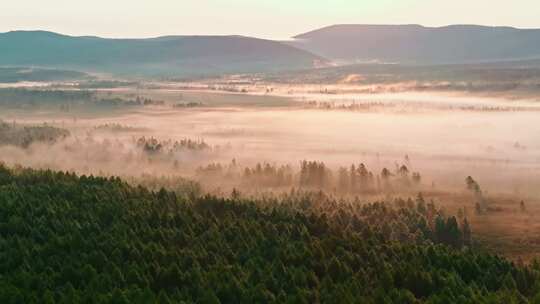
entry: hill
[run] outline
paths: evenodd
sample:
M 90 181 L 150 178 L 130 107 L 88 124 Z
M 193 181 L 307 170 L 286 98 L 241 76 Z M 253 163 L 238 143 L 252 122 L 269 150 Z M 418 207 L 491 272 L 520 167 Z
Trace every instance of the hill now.
M 150 76 L 201 76 L 228 73 L 262 72 L 269 71 L 287 70 L 312 67 L 315 62 L 323 59 L 308 52 L 274 41 L 238 36 L 170 36 L 146 39 L 110 39 L 95 37 L 73 37 L 45 31 L 15 31 L 0 34 L 0 66 L 28 66 L 69 69 L 112 74 Z
M 291 45 L 298 47 L 335 60 L 356 61 L 377 61 L 397 63 L 431 64 L 454 63 L 464 63 L 540 58 L 540 29 L 520 29 L 509 27 L 492 27 L 472 25 L 454 25 L 442 27 L 425 27 L 418 25 L 334 25 L 296 36 Z

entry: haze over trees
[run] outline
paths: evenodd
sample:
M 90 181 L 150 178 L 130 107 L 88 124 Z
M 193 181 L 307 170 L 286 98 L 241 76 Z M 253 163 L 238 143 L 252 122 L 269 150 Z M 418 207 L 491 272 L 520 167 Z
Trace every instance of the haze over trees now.
M 0 67 L 0 83 L 14 83 L 26 81 L 30 82 L 35 81 L 37 82 L 56 81 L 90 80 L 92 77 L 86 73 L 73 71 L 54 69 L 48 69 L 21 67 Z
M 14 122 L 10 123 L 4 122 L 0 120 L 0 146 L 7 145 L 20 146 L 18 147 L 26 148 L 33 143 L 43 143 L 52 144 L 69 136 L 70 132 L 67 130 L 45 125 L 33 126 L 28 126 L 20 125 Z

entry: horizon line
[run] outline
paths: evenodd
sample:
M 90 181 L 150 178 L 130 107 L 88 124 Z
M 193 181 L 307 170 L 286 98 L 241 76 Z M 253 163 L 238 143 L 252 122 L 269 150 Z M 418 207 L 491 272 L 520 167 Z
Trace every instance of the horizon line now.
M 498 28 L 502 28 L 520 30 L 540 30 L 540 28 L 528 27 L 520 27 L 500 25 L 488 25 L 468 23 L 460 23 L 437 26 L 427 26 L 415 23 L 398 23 L 394 24 L 386 23 L 338 23 L 324 26 L 298 34 L 293 35 L 285 39 L 277 39 L 263 38 L 256 36 L 237 34 L 168 34 L 151 36 L 131 37 L 110 36 L 92 35 L 80 35 L 64 34 L 63 32 L 59 31 L 43 29 L 25 29 L 9 30 L 4 32 L 0 32 L 0 35 L 20 32 L 31 33 L 47 33 L 74 38 L 95 38 L 106 39 L 129 40 L 156 39 L 162 38 L 185 37 L 241 37 L 275 41 L 283 41 L 287 39 L 294 39 L 300 36 L 326 29 L 343 26 L 369 26 L 392 27 L 398 27 L 413 26 L 428 29 L 440 29 L 452 27 L 466 26 L 497 29 Z

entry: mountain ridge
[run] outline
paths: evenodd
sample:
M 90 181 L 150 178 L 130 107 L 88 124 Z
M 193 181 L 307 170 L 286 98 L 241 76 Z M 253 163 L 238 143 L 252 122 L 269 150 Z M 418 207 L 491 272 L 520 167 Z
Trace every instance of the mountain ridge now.
M 48 31 L 13 31 L 0 34 L 0 65 L 9 66 L 29 66 L 70 69 L 93 72 L 103 72 L 115 74 L 128 74 L 158 76 L 198 76 L 229 73 L 238 73 L 259 72 L 309 68 L 317 61 L 323 61 L 324 59 L 309 52 L 275 41 L 235 35 L 223 36 L 164 36 L 152 38 L 104 38 L 92 36 L 70 36 Z
M 466 24 L 458 24 L 439 27 L 427 27 L 416 24 L 394 25 L 359 24 L 337 24 L 318 29 L 294 36 L 295 40 L 289 43 L 294 46 L 333 60 L 358 61 L 373 61 L 424 64 L 439 64 L 470 63 L 488 61 L 540 58 L 540 29 L 526 29 L 504 26 L 486 26 Z
M 292 38 L 301 38 L 301 36 L 308 35 L 314 33 L 331 29 L 335 29 L 339 28 L 348 27 L 384 28 L 388 28 L 407 27 L 412 28 L 433 30 L 436 29 L 454 29 L 461 28 L 459 29 L 470 28 L 497 29 L 520 30 L 540 30 L 540 28 L 520 28 L 509 26 L 491 26 L 487 25 L 467 24 L 452 24 L 441 26 L 426 26 L 419 24 L 364 24 L 344 23 L 342 24 L 335 24 L 326 26 L 293 36 Z

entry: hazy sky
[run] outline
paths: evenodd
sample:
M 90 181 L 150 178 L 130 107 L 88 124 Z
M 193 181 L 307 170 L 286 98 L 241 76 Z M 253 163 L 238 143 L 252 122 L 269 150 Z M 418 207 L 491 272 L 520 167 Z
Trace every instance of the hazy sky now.
M 265 38 L 282 39 L 324 26 L 341 23 L 397 24 L 414 23 L 430 26 L 436 26 L 460 23 L 540 28 L 540 0 L 355 0 L 1 0 L 0 13 L 0 32 L 21 29 L 39 29 L 55 31 L 73 35 L 95 35 L 107 37 L 144 37 L 175 34 L 238 34 Z

